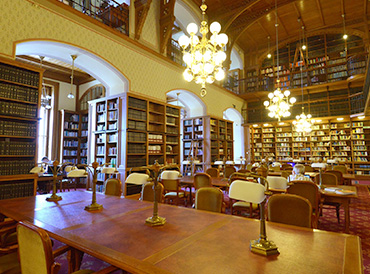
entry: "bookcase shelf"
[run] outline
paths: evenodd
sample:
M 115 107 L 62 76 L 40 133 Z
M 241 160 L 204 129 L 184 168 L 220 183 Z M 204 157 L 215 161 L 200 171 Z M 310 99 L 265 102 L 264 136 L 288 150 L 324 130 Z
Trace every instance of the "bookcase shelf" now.
M 29 172 L 35 165 L 37 160 L 37 133 L 39 113 L 41 84 L 43 70 L 25 64 L 21 64 L 15 61 L 3 58 L 0 58 L 0 199 L 22 197 L 36 194 L 36 180 L 34 175 L 30 175 Z

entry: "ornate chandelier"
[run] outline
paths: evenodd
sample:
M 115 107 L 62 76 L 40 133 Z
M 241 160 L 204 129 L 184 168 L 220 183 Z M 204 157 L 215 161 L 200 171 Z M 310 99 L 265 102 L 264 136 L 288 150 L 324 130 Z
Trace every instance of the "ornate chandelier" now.
M 280 84 L 279 76 L 280 72 L 279 59 L 278 36 L 278 30 L 277 7 L 277 1 L 275 0 L 275 15 L 276 23 L 275 21 L 276 33 L 276 38 L 277 72 L 277 78 L 276 82 L 277 88 L 272 94 L 272 92 L 268 94 L 269 101 L 266 100 L 264 103 L 265 108 L 269 111 L 268 116 L 272 118 L 276 118 L 280 121 L 281 117 L 286 117 L 290 116 L 290 108 L 297 100 L 293 97 L 289 99 L 290 91 L 285 89 L 284 93 L 281 91 L 279 86 Z
M 311 114 L 307 114 L 307 116 L 304 112 L 304 107 L 302 107 L 302 112 L 301 114 L 296 116 L 296 120 L 293 121 L 294 127 L 295 127 L 295 131 L 299 132 L 310 133 L 312 130 L 312 126 L 315 121 L 316 120 L 310 119 L 312 118 Z
M 225 72 L 222 67 L 222 63 L 226 60 L 226 55 L 224 51 L 224 47 L 228 42 L 228 36 L 223 33 L 219 34 L 222 26 L 217 22 L 213 22 L 208 29 L 208 24 L 205 18 L 205 13 L 207 6 L 203 0 L 200 8 L 202 11 L 203 18 L 199 32 L 203 35 L 200 41 L 197 35 L 198 27 L 195 23 L 190 23 L 187 27 L 187 31 L 190 35 L 190 37 L 183 35 L 179 38 L 179 43 L 183 50 L 183 59 L 187 67 L 183 74 L 186 81 L 190 82 L 194 79 L 196 84 L 201 84 L 201 95 L 203 98 L 206 94 L 206 89 L 205 87 L 206 83 L 212 84 L 215 80 L 219 81 L 225 79 Z M 207 35 L 209 31 L 213 34 L 211 36 L 208 40 Z

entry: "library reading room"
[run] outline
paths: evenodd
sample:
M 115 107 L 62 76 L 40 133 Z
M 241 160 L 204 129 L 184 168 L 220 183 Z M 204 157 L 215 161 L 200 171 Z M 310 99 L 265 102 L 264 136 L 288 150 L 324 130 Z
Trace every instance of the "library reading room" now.
M 370 32 L 370 0 L 12 0 L 0 0 L 0 191 L 0 274 L 141 273 L 212 274 L 219 273 L 370 274 L 370 73 L 369 66 Z

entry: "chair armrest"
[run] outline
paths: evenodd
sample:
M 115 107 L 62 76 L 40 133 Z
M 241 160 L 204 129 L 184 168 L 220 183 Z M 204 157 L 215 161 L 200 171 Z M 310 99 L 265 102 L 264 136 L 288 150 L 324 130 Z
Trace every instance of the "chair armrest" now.
M 114 266 L 110 266 L 108 267 L 107 267 L 103 269 L 93 273 L 97 274 L 108 274 L 118 270 L 120 270 L 120 269 Z
M 59 256 L 68 251 L 72 248 L 66 245 L 63 246 L 53 251 L 53 254 L 54 258 Z

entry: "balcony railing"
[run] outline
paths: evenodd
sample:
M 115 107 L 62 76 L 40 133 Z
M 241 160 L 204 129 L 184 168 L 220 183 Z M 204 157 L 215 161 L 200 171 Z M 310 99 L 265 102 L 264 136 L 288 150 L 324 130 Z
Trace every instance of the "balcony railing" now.
M 70 6 L 75 9 L 99 21 L 112 28 L 117 30 L 125 35 L 129 35 L 129 6 L 124 3 L 121 4 L 113 0 L 95 0 L 91 1 L 83 0 L 55 0 Z

